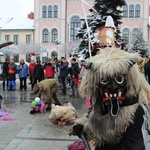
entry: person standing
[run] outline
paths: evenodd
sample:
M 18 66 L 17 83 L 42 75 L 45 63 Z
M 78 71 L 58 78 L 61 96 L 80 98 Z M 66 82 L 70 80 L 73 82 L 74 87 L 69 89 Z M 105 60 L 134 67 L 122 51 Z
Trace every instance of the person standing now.
M 34 60 L 31 60 L 31 63 L 29 65 L 29 69 L 30 83 L 28 84 L 31 84 L 31 89 L 33 89 L 33 74 L 34 68 L 36 64 Z
M 2 68 L 3 82 L 3 91 L 5 91 L 5 85 L 6 83 L 8 88 L 8 66 L 10 62 L 9 59 L 6 58 L 5 62 L 2 64 Z
M 145 77 L 148 83 L 150 84 L 150 56 L 149 59 L 147 62 L 148 63 L 145 63 L 144 67 L 144 71 Z
M 44 79 L 44 72 L 43 67 L 40 60 L 38 60 L 37 63 L 34 68 L 33 73 L 33 83 L 32 87 L 38 82 L 39 82 Z
M 52 78 L 54 78 L 55 71 L 55 67 L 52 65 L 51 60 L 52 59 L 48 58 L 46 63 L 45 63 L 44 67 L 43 67 L 45 71 L 45 75 L 47 79 Z
M 20 88 L 21 92 L 23 88 L 26 92 L 27 88 L 27 78 L 29 75 L 29 69 L 28 65 L 24 62 L 24 59 L 22 59 L 21 58 L 20 63 L 17 67 L 18 74 L 19 74 L 20 84 Z
M 68 65 L 69 64 L 65 57 L 62 57 L 61 59 L 61 63 L 59 64 L 60 72 L 60 77 L 63 89 L 63 93 L 61 94 L 66 95 L 66 82 L 65 81 L 67 76 L 69 72 Z
M 15 79 L 16 81 L 17 66 L 14 62 L 14 61 L 13 57 L 10 61 L 9 65 L 8 66 L 8 85 L 7 89 L 10 90 L 11 90 L 15 91 L 16 89 L 16 84 Z
M 79 65 L 76 60 L 76 58 L 72 58 L 71 61 L 70 76 L 71 74 L 71 81 L 72 95 L 69 96 L 73 97 L 79 97 L 78 87 L 78 83 L 80 70 Z

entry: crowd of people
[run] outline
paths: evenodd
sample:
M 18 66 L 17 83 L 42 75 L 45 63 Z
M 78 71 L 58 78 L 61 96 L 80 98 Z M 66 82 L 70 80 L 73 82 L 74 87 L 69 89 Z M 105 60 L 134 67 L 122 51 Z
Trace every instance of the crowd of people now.
M 14 62 L 14 59 L 6 59 L 4 63 L 2 65 L 2 69 L 3 83 L 2 81 L 4 91 L 6 90 L 13 91 L 17 90 L 16 87 L 16 75 L 18 74 L 20 86 L 19 85 L 19 90 L 22 91 L 22 90 L 26 91 L 27 89 L 27 80 L 29 77 L 31 88 L 32 91 L 34 86 L 34 85 L 42 81 L 42 80 L 54 78 L 58 80 L 61 85 L 62 93 L 60 94 L 65 95 L 67 94 L 66 87 L 69 86 L 71 87 L 72 94 L 69 96 L 74 97 L 79 97 L 78 87 L 79 79 L 79 75 L 81 68 L 81 66 L 78 61 L 78 56 L 79 55 L 75 54 L 67 60 L 65 57 L 61 57 L 60 61 L 56 58 L 53 60 L 49 58 L 47 58 L 47 60 L 43 65 L 40 60 L 34 61 L 36 60 L 31 60 L 31 61 L 28 66 L 28 64 L 23 60 L 25 59 L 21 59 L 18 65 Z

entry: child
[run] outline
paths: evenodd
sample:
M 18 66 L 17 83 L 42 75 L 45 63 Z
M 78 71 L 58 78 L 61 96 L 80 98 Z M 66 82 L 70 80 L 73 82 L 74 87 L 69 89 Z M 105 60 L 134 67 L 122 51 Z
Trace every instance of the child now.
M 36 97 L 34 101 L 33 100 L 31 105 L 32 111 L 31 109 L 30 114 L 33 114 L 37 112 L 42 112 L 40 113 L 46 112 L 45 104 L 41 101 L 39 97 Z

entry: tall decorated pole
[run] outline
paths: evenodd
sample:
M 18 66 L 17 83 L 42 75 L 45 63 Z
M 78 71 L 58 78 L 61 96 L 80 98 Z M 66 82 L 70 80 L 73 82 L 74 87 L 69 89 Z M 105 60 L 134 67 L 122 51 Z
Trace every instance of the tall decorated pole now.
M 90 37 L 90 29 L 88 24 L 85 10 L 83 2 L 84 3 L 88 4 L 83 0 L 81 0 L 82 7 L 84 15 L 87 28 L 88 38 L 89 42 L 88 43 L 88 47 L 90 58 L 91 56 L 91 44 L 92 46 L 93 48 L 93 44 Z
M 90 57 L 96 55 L 99 50 L 99 48 L 104 48 L 105 46 L 103 47 L 97 47 L 101 45 L 102 46 L 102 43 L 106 43 L 106 41 L 102 42 L 102 41 L 104 38 L 103 34 L 105 34 L 104 31 L 107 34 L 111 34 L 109 38 L 114 35 L 115 37 L 112 39 L 114 43 L 118 43 L 116 45 L 117 47 L 121 45 L 122 39 L 120 35 L 119 25 L 123 22 L 121 22 L 122 16 L 122 10 L 120 9 L 123 5 L 127 5 L 126 4 L 125 0 L 119 0 L 121 1 L 116 0 L 112 1 L 108 0 L 94 0 L 94 4 L 95 5 L 91 6 L 85 0 L 81 0 L 82 4 L 82 8 L 84 13 L 84 19 L 82 18 L 83 23 L 80 29 L 77 30 L 77 32 L 76 36 L 80 38 L 81 41 L 79 47 L 79 51 L 80 55 L 83 55 L 85 59 Z M 115 27 L 111 26 L 111 28 L 106 29 L 105 26 L 106 20 L 108 16 L 111 16 L 112 19 Z M 91 8 L 89 10 L 91 13 L 92 14 L 87 16 L 89 17 L 86 17 L 85 9 L 83 5 L 84 4 L 85 4 Z M 102 36 L 102 40 L 101 38 Z

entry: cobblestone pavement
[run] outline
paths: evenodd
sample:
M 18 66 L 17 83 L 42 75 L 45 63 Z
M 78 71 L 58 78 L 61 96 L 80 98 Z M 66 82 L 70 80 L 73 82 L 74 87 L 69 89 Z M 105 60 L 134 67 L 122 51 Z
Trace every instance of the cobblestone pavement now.
M 74 136 L 70 136 L 69 137 L 68 132 L 71 127 L 72 126 L 66 125 L 68 126 L 59 126 L 52 123 L 48 118 L 50 112 L 42 113 L 37 113 L 33 115 L 30 115 L 31 105 L 31 103 L 34 99 L 36 95 L 30 90 L 31 88 L 29 84 L 28 87 L 27 91 L 20 91 L 19 88 L 19 83 L 18 79 L 16 80 L 17 86 L 17 90 L 15 91 L 3 91 L 2 88 L 2 81 L 0 81 L 1 86 L 0 87 L 0 93 L 3 97 L 4 99 L 2 103 L 2 108 L 7 110 L 11 112 L 11 113 L 7 115 L 0 118 L 0 150 L 67 150 L 67 145 L 78 139 L 78 137 Z M 61 103 L 63 103 L 66 101 L 70 101 L 76 109 L 78 113 L 78 117 L 80 117 L 86 113 L 87 111 L 85 107 L 85 102 L 83 98 L 70 98 L 69 95 L 70 93 L 68 88 L 68 92 L 66 96 L 63 96 L 59 93 L 61 92 L 59 89 L 58 93 L 58 97 Z M 5 121 L 1 119 L 6 119 Z M 10 119 L 15 119 L 13 120 L 8 120 Z M 44 94 L 42 97 L 44 98 Z

